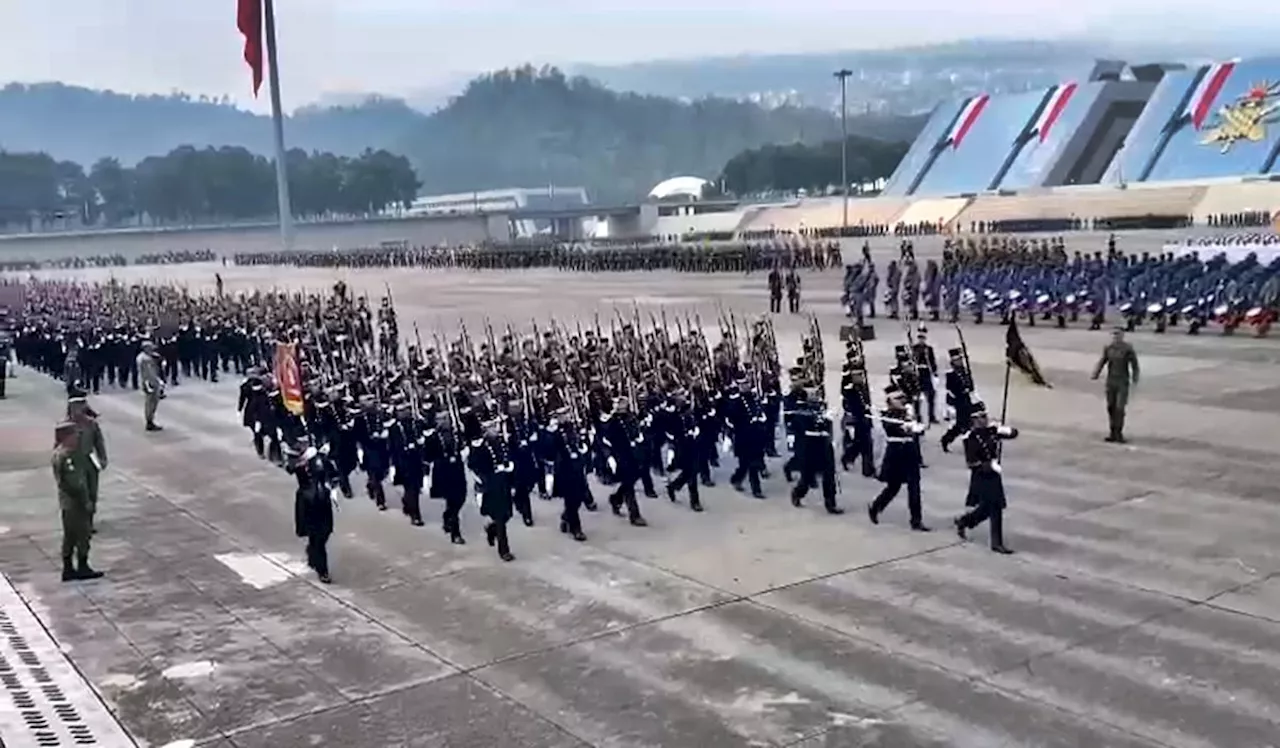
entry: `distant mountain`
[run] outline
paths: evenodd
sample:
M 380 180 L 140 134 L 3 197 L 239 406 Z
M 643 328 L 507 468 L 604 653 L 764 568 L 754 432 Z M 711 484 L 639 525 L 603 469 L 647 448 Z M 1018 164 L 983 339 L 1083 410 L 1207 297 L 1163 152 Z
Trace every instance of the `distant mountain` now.
M 839 135 L 838 119 L 829 111 L 800 107 L 767 108 L 729 99 L 703 98 L 688 104 L 661 97 L 616 92 L 584 78 L 567 76 L 557 69 L 525 67 L 478 77 L 443 107 L 428 115 L 397 99 L 370 97 L 353 106 L 311 106 L 292 113 L 285 126 L 289 147 L 353 157 L 370 148 L 403 154 L 413 162 L 426 194 L 552 184 L 584 185 L 601 200 L 638 197 L 659 180 L 682 174 L 714 176 L 737 153 L 769 144 L 820 143 Z M 93 165 L 100 157 L 115 157 L 126 166 L 181 146 L 241 146 L 261 155 L 272 153 L 270 119 L 232 107 L 227 101 L 184 96 L 131 96 L 52 83 L 0 88 L 0 148 L 10 151 L 42 151 L 58 159 Z M 850 133 L 875 138 L 909 141 L 922 125 L 919 118 L 873 116 L 851 118 Z
M 260 154 L 272 153 L 272 132 L 268 118 L 236 108 L 227 101 L 178 94 L 167 96 L 135 96 L 52 83 L 29 85 L 11 84 L 0 89 L 0 148 L 11 151 L 44 151 L 58 159 L 90 164 L 107 155 L 131 165 L 151 155 L 162 155 L 179 146 L 242 146 Z M 287 119 L 286 130 L 289 146 L 354 157 L 368 147 L 393 149 L 425 121 L 425 116 L 397 99 L 367 98 L 357 106 L 301 108 Z
M 710 95 L 771 103 L 787 103 L 835 109 L 839 106 L 839 88 L 832 74 L 845 67 L 854 73 L 847 83 L 850 112 L 869 111 L 902 114 L 925 112 L 940 100 L 980 92 L 994 93 L 1015 92 L 1048 86 L 1087 75 L 1097 58 L 1117 58 L 1137 62 L 1210 58 L 1233 45 L 1229 41 L 1127 44 L 1099 41 L 971 40 L 910 48 L 840 51 L 806 54 L 762 55 L 645 62 L 619 66 L 577 65 L 571 71 L 595 79 L 612 88 L 662 96 L 692 99 Z

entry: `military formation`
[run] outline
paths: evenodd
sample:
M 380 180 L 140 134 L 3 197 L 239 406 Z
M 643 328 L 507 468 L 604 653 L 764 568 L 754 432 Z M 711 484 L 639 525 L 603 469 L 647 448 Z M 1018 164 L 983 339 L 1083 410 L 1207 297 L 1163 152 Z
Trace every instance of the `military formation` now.
M 254 360 L 261 360 L 270 341 L 264 329 L 260 295 L 195 295 L 175 286 L 28 279 L 0 283 L 0 290 L 20 312 L 11 322 L 12 344 L 18 363 L 63 380 L 70 387 L 77 384 L 93 395 L 109 389 L 143 389 L 146 377 L 140 378 L 138 360 L 148 346 L 165 383 L 175 386 L 189 377 L 217 383 L 220 376 L 244 373 Z
M 593 241 L 589 243 L 569 244 L 536 241 L 451 247 L 411 247 L 403 245 L 312 251 L 289 251 L 242 253 L 233 256 L 234 264 L 249 266 L 280 266 L 342 268 L 388 267 L 455 268 L 478 270 L 545 268 L 583 272 L 624 272 L 666 270 L 700 273 L 765 271 L 781 263 L 791 267 L 814 269 L 839 268 L 844 264 L 839 244 L 833 241 L 817 242 L 810 239 L 787 236 L 768 240 L 741 242 L 672 243 L 652 241 Z
M 60 330 L 68 351 L 84 351 L 87 340 L 69 335 L 125 324 L 139 338 L 133 364 L 115 358 L 115 382 L 138 373 L 146 429 L 159 430 L 154 414 L 173 371 L 208 359 L 211 374 L 241 372 L 237 406 L 252 449 L 296 477 L 296 530 L 306 541 L 308 562 L 323 582 L 331 580 L 326 547 L 337 506 L 361 493 L 380 510 L 398 509 L 413 526 L 436 524 L 455 545 L 468 543 L 461 509 L 473 495 L 485 520 L 484 539 L 505 562 L 515 560 L 509 522 L 534 525 L 540 502 L 558 502 L 555 522 L 567 539 L 587 540 L 587 516 L 601 508 L 592 485 L 605 487 L 610 512 L 638 529 L 647 526 L 641 497 L 684 503 L 692 512 L 714 511 L 703 490 L 716 483 L 723 462 L 730 486 L 759 499 L 765 498 L 763 479 L 779 468 L 791 485 L 789 500 L 798 508 L 815 489 L 829 514 L 842 514 L 839 473 L 854 470 L 883 484 L 866 512 L 877 525 L 900 493 L 905 493 L 910 528 L 927 532 L 920 489 L 922 435 L 939 420 L 938 390 L 959 421 L 943 448 L 962 436 L 969 443 L 981 411 L 962 350 L 950 351 L 950 371 L 942 372 L 924 329 L 897 351 L 882 405 L 872 395 L 862 344 L 855 336 L 847 343 L 837 408 L 827 400 L 822 332 L 812 317 L 793 365 L 783 368 L 769 317 L 747 320 L 728 310 L 706 325 L 699 316 L 616 308 L 587 321 L 532 320 L 528 324 L 427 331 L 401 328 L 390 293 L 376 303 L 339 285 L 323 293 L 259 291 L 250 296 L 192 294 L 178 288 L 26 281 L 19 344 L 24 363 L 41 364 L 30 330 Z M 95 380 L 89 368 L 69 366 L 40 366 L 66 382 L 70 404 L 54 461 L 67 534 L 68 580 L 97 578 L 86 560 L 100 470 L 107 466 L 102 437 L 86 401 Z M 197 331 L 209 347 L 192 359 L 162 354 L 167 328 Z M 224 361 L 220 339 L 206 335 L 207 325 L 233 325 L 243 345 Z M 956 526 L 962 532 L 998 513 L 984 496 L 995 494 L 989 479 L 974 495 L 985 509 Z M 54 307 L 79 328 L 50 327 Z M 993 534 L 993 548 L 1005 553 L 1003 538 Z
M 74 269 L 123 267 L 131 265 L 161 265 L 212 262 L 219 258 L 211 249 L 203 250 L 176 250 L 138 255 L 131 260 L 120 254 L 50 258 L 32 258 L 0 261 L 0 272 L 22 272 L 46 269 Z
M 1244 325 L 1263 338 L 1280 315 L 1280 256 L 1263 263 L 1253 251 L 1232 262 L 1223 251 L 1202 257 L 1199 251 L 1127 254 L 1117 248 L 1112 235 L 1106 252 L 1068 254 L 1063 239 L 1021 239 L 1005 237 L 947 241 L 941 262 L 931 259 L 919 265 L 911 241 L 902 241 L 899 258 L 888 262 L 882 278 L 865 245 L 861 262 L 846 267 L 842 299 L 852 319 L 876 318 L 881 311 L 890 319 L 983 323 L 988 318 L 1007 324 L 1015 318 L 1029 326 L 1048 324 L 1063 328 L 1085 319 L 1091 330 L 1115 323 L 1130 331 L 1149 325 L 1158 334 L 1185 324 L 1186 333 L 1196 335 L 1211 324 L 1228 336 Z

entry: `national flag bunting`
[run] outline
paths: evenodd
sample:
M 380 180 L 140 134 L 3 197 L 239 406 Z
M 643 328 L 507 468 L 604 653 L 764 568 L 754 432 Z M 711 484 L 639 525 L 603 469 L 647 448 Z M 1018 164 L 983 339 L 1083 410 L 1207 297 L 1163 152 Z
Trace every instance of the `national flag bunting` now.
M 983 94 L 969 99 L 963 106 L 955 121 L 941 143 L 942 147 L 950 146 L 954 149 L 959 148 L 962 142 L 972 128 L 990 100 L 990 95 Z
M 1197 131 L 1201 130 L 1209 118 L 1216 102 L 1237 65 L 1237 59 L 1213 64 L 1206 67 L 1182 114 Z
M 302 415 L 304 410 L 303 391 L 301 381 L 301 375 L 297 355 L 297 345 L 290 343 L 277 343 L 274 360 L 274 372 L 280 392 L 283 404 L 288 411 L 295 415 Z
M 1044 377 L 1033 355 L 1021 337 L 1016 320 L 1011 320 L 1007 329 L 1006 342 L 1006 356 L 1008 364 L 1022 372 L 1036 385 L 1048 388 L 1053 387 Z
M 244 39 L 243 58 L 251 69 L 254 97 L 258 95 L 263 80 L 264 68 L 263 21 L 263 0 L 238 0 L 237 26 Z
M 1074 94 L 1078 88 L 1078 84 L 1073 82 L 1059 85 L 1053 88 L 1046 102 L 1028 133 L 1029 138 L 1037 136 L 1042 144 L 1046 141 L 1052 128 L 1062 115 Z

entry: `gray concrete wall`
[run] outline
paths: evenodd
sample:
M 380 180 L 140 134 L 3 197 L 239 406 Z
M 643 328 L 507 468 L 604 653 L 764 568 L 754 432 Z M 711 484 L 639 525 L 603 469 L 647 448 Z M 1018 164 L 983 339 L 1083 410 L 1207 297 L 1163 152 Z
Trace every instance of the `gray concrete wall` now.
M 1101 177 L 1114 154 L 1114 147 L 1126 138 L 1136 121 L 1127 118 L 1109 122 L 1104 121 L 1111 107 L 1123 103 L 1145 103 L 1157 87 L 1154 83 L 1130 81 L 1109 82 L 1099 94 L 1088 113 L 1076 128 L 1072 137 L 1051 169 L 1047 171 L 1041 186 L 1060 186 L 1065 184 L 1068 177 L 1081 158 L 1090 158 L 1094 163 L 1085 165 L 1084 175 Z
M 160 230 L 128 230 L 101 232 L 52 233 L 0 236 L 0 259 L 10 260 L 120 254 L 128 257 L 174 250 L 211 250 L 220 255 L 228 256 L 238 252 L 271 251 L 280 247 L 279 231 L 274 224 Z M 309 250 L 373 246 L 386 242 L 407 242 L 412 245 L 456 244 L 489 240 L 504 241 L 510 238 L 507 215 L 473 215 L 304 224 L 297 224 L 296 248 Z

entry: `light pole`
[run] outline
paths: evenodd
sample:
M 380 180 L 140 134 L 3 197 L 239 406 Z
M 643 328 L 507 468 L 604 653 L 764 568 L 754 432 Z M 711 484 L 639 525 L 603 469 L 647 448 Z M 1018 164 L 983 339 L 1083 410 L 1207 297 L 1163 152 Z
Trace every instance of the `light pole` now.
M 847 152 L 848 144 L 847 121 L 847 79 L 853 74 L 851 70 L 841 69 L 833 73 L 834 77 L 838 79 L 840 87 L 841 111 L 841 167 L 842 189 L 842 235 L 847 233 L 848 225 L 849 191 L 849 179 L 847 169 Z

